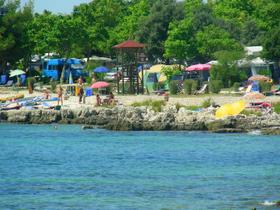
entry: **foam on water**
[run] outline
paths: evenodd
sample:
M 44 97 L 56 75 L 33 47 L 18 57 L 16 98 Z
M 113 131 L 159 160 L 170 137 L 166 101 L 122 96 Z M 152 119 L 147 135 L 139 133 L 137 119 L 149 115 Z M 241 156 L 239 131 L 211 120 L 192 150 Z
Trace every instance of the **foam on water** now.
M 261 203 L 261 205 L 266 206 L 272 206 L 276 205 L 276 202 L 268 201 L 263 201 L 265 202 Z
M 247 134 L 252 135 L 262 135 L 262 134 L 261 130 L 254 130 L 252 131 L 251 131 Z

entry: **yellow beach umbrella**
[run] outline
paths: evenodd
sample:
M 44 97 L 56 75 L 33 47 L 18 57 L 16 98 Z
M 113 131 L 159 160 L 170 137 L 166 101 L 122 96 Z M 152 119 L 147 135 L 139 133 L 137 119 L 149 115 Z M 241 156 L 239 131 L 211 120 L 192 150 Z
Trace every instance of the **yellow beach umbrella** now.
M 246 105 L 245 101 L 241 100 L 243 101 L 238 101 L 231 104 L 226 104 L 220 107 L 216 112 L 215 117 L 218 119 L 223 118 L 229 116 L 235 116 L 239 114 L 244 110 Z

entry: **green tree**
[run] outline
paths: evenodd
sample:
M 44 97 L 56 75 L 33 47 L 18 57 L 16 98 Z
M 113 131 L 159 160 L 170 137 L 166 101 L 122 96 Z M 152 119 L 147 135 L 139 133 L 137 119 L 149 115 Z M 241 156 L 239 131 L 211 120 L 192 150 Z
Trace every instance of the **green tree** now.
M 27 26 L 30 22 L 32 18 L 32 11 L 33 5 L 31 1 L 20 10 L 20 2 L 15 0 L 10 1 L 0 0 L 0 8 L 4 9 L 5 12 L 0 16 L 0 62 L 3 66 L 7 61 L 13 64 L 19 59 L 28 57 L 29 53 L 29 48 L 25 44 L 27 40 L 25 34 Z
M 280 35 L 279 37 L 280 31 L 280 25 L 277 26 L 279 27 L 276 27 L 267 32 L 265 36 L 264 35 L 263 45 L 264 49 L 263 53 L 263 57 L 269 60 L 274 61 L 275 65 L 273 73 L 273 77 L 276 82 L 280 81 L 279 80 L 279 75 L 280 55 Z
M 129 4 L 128 10 L 128 14 L 122 18 L 119 25 L 117 26 L 115 31 L 116 35 L 116 40 L 119 42 L 130 39 L 131 40 L 137 39 L 136 34 L 138 30 L 140 26 L 141 28 L 140 24 L 144 19 L 146 17 L 149 15 L 149 11 L 150 7 L 149 0 L 140 0 L 138 1 L 133 1 L 130 6 Z
M 198 51 L 205 60 L 205 61 L 214 59 L 214 53 L 220 51 L 224 50 L 233 51 L 238 51 L 242 50 L 242 46 L 235 40 L 230 37 L 230 34 L 223 29 L 213 25 L 210 25 L 205 27 L 202 31 L 199 31 L 196 35 L 196 39 L 198 47 L 197 46 Z
M 87 57 L 91 54 L 109 54 L 111 50 L 112 45 L 115 44 L 115 29 L 123 17 L 125 12 L 125 4 L 123 0 L 96 0 L 86 4 L 82 4 L 75 8 L 73 14 L 76 19 L 80 19 L 84 29 L 85 29 L 85 33 L 83 37 L 83 42 L 81 43 L 84 49 L 84 51 Z
M 55 15 L 50 12 L 45 10 L 42 14 L 36 14 L 32 21 L 29 25 L 28 27 L 27 34 L 30 48 L 31 48 L 33 53 L 37 54 L 41 54 L 52 52 L 56 50 L 56 41 L 57 27 L 59 20 L 59 16 Z
M 184 60 L 192 62 L 194 60 L 201 61 L 202 59 L 197 49 L 197 42 L 195 38 L 197 32 L 203 29 L 203 27 L 207 26 L 211 24 L 215 21 L 212 15 L 212 11 L 211 7 L 207 4 L 203 4 L 201 0 L 185 0 L 185 18 L 180 21 L 175 21 L 171 23 L 169 29 L 168 33 L 168 37 L 165 43 L 165 58 L 173 58 L 177 59 L 181 64 Z
M 162 73 L 166 76 L 168 83 L 169 83 L 172 77 L 172 76 L 177 75 L 181 73 L 180 67 L 178 66 L 174 67 L 164 67 L 161 69 L 161 73 Z
M 81 22 L 71 16 L 60 16 L 57 24 L 55 30 L 56 31 L 55 38 L 55 44 L 56 50 L 59 54 L 65 58 L 65 62 L 62 71 L 60 81 L 60 83 L 63 83 L 64 75 L 66 68 L 68 59 L 72 56 L 77 56 L 77 52 L 79 52 L 80 43 L 81 37 L 84 35 L 83 30 Z
M 182 8 L 177 5 L 182 3 L 176 3 L 176 0 L 163 0 L 161 1 L 157 0 L 152 6 L 149 14 L 144 20 L 142 24 L 140 24 L 137 35 L 140 41 L 146 44 L 146 48 L 147 54 L 150 60 L 153 61 L 158 59 L 163 60 L 164 48 L 164 42 L 166 41 L 169 24 L 173 21 L 182 19 L 183 15 Z
M 237 66 L 237 65 L 236 61 L 242 58 L 244 55 L 243 51 L 236 51 L 230 50 L 232 51 L 219 51 L 215 53 L 215 57 L 218 61 L 217 65 L 212 66 L 210 73 L 211 80 L 215 80 L 222 81 L 224 87 L 230 87 L 236 82 L 241 82 L 245 80 L 246 79 L 246 75 L 244 71 L 240 70 Z

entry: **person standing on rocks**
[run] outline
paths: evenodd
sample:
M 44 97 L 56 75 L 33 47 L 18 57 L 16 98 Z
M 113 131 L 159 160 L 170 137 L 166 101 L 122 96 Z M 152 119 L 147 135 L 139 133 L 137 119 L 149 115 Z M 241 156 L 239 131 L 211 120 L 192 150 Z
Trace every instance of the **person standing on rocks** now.
M 101 99 L 99 94 L 97 94 L 96 97 L 96 106 L 100 106 L 101 104 Z
M 83 96 L 84 96 L 84 92 L 83 85 L 81 85 L 79 89 L 79 94 L 78 92 L 79 100 L 79 104 L 83 103 L 82 102 Z

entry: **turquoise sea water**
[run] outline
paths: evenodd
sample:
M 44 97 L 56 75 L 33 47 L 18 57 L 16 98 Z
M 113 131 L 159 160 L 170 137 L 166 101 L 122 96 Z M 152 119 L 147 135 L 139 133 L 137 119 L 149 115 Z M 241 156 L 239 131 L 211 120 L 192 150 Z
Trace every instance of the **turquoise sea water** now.
M 203 133 L 199 132 L 114 132 L 96 129 L 83 131 L 80 126 L 44 125 L 20 125 L 0 124 L 0 209 L 137 209 L 250 209 L 255 206 L 259 209 L 273 209 L 273 207 L 264 207 L 259 204 L 265 201 L 280 200 L 280 136 L 264 136 L 237 134 L 232 135 Z

